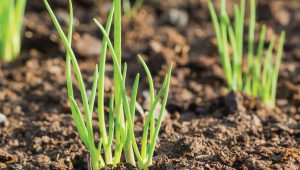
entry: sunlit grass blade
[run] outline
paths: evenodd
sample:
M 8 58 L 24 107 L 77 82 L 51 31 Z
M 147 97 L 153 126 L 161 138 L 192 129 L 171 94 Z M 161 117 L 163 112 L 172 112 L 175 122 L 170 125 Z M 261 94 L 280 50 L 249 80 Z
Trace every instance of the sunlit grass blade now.
M 134 152 L 133 151 L 131 142 L 130 138 L 129 133 L 128 123 L 125 123 L 124 118 L 124 114 L 121 114 L 122 118 L 121 121 L 124 121 L 121 123 L 125 126 L 123 132 L 122 131 L 122 136 L 124 136 L 122 140 L 122 141 L 124 144 L 124 151 L 126 162 L 127 162 L 135 166 L 136 164 L 134 156 Z M 127 69 L 127 63 L 125 63 L 124 66 L 123 71 L 123 73 L 124 87 L 126 83 Z M 134 117 L 132 117 L 133 125 L 134 123 Z M 127 98 L 126 97 L 126 102 L 128 102 Z M 132 116 L 131 108 L 130 111 L 130 112 Z
M 71 97 L 70 104 L 71 104 L 72 116 L 75 123 L 75 125 L 83 142 L 85 145 L 85 146 L 89 148 L 88 137 L 88 135 L 85 124 L 79 109 L 76 103 L 76 102 L 73 97 Z
M 110 107 L 109 114 L 109 131 L 108 135 L 109 134 L 107 147 L 111 147 L 113 141 L 114 131 L 114 111 L 113 113 L 114 109 L 114 97 L 112 96 L 110 100 L 110 102 L 109 109 Z
M 276 92 L 278 77 L 279 72 L 280 68 L 281 58 L 282 58 L 283 48 L 284 44 L 285 36 L 286 33 L 283 31 L 280 36 L 279 43 L 278 45 L 276 58 L 274 70 L 272 77 L 272 81 L 271 94 L 271 104 L 274 105 L 275 105 Z
M 8 62 L 13 60 L 20 54 L 21 46 L 21 40 L 22 26 L 24 15 L 26 3 L 28 1 L 24 0 L 1 0 L 0 3 L 0 60 Z
M 250 20 L 249 25 L 248 42 L 248 46 L 247 65 L 247 73 L 245 76 L 245 85 L 244 92 L 249 95 L 251 95 L 251 86 L 253 69 L 254 53 L 254 40 L 255 36 L 256 12 L 255 0 L 250 0 Z
M 134 82 L 131 95 L 130 102 L 130 111 L 132 115 L 133 121 L 132 119 L 133 123 L 134 125 L 135 112 L 135 108 L 136 104 L 137 94 L 138 90 L 139 82 L 140 75 L 138 74 L 137 74 Z
M 150 95 L 150 107 L 154 101 L 155 92 L 154 89 L 153 80 L 149 69 L 141 56 L 139 55 L 138 57 L 143 66 L 144 69 L 146 73 L 149 85 Z M 154 133 L 155 122 L 155 118 L 153 114 L 151 115 L 150 128 L 150 141 L 153 137 Z M 150 111 L 150 108 L 149 109 Z
M 167 84 L 167 80 L 166 78 L 160 90 L 154 100 L 150 107 L 150 109 L 145 122 L 144 125 L 142 141 L 141 152 L 143 160 L 147 158 L 147 152 L 149 148 L 148 145 L 148 137 L 149 125 L 151 129 L 151 127 L 150 124 L 152 116 L 154 113 L 156 107 L 159 102 L 159 101 L 165 90 L 166 82 Z
M 98 116 L 99 130 L 101 134 L 101 138 L 103 142 L 103 146 L 105 155 L 105 160 L 106 164 L 113 164 L 113 159 L 111 146 L 111 142 L 109 138 L 108 136 L 107 138 L 107 133 L 105 125 L 104 110 L 104 88 L 105 72 L 105 68 L 107 49 L 107 41 L 105 37 L 103 39 L 100 56 L 99 63 L 99 71 L 98 92 Z M 112 24 L 112 22 L 114 14 L 114 5 L 110 10 L 106 25 L 106 30 L 109 34 Z M 113 127 L 109 126 L 109 136 L 112 136 Z
M 154 134 L 154 135 L 150 143 L 148 154 L 149 156 L 148 161 L 146 165 L 146 166 L 150 166 L 152 163 L 153 154 L 155 149 L 155 146 L 157 141 L 158 135 L 162 122 L 168 97 L 169 89 L 170 85 L 171 73 L 172 69 L 172 65 L 170 65 L 168 71 L 166 81 L 167 82 L 165 87 L 163 100 L 162 101 L 162 105 L 160 109 L 158 119 L 156 123 Z
M 261 31 L 259 41 L 257 53 L 255 61 L 253 80 L 252 90 L 252 94 L 253 96 L 257 96 L 259 91 L 260 77 L 261 69 L 262 65 L 263 53 L 265 43 L 266 31 L 266 27 L 267 26 L 263 25 Z
M 72 77 L 71 64 L 71 56 L 69 52 L 67 50 L 66 59 L 66 68 L 65 73 L 66 75 L 67 87 L 69 99 L 74 96 L 73 93 Z M 73 7 L 71 2 L 73 1 L 69 0 L 69 19 L 68 34 L 67 39 L 71 47 L 72 42 L 73 26 Z
M 271 64 L 273 52 L 274 47 L 275 43 L 275 38 L 274 35 L 271 39 L 268 49 L 266 57 L 264 63 L 264 67 L 262 71 L 262 83 L 264 87 L 267 83 L 267 80 L 268 70 L 272 68 Z
M 96 64 L 93 78 L 93 82 L 92 89 L 89 101 L 89 107 L 91 112 L 91 116 L 92 118 L 94 104 L 97 90 L 98 80 L 99 76 L 98 69 L 98 64 L 97 66 Z

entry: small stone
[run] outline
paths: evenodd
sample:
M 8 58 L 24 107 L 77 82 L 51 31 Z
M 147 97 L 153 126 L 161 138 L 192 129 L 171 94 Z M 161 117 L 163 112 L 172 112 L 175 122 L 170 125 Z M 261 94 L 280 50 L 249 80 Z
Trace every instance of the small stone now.
M 37 158 L 39 162 L 43 162 L 48 163 L 50 162 L 50 158 L 48 156 L 44 155 L 37 155 L 36 158 Z
M 156 53 L 160 53 L 161 52 L 163 47 L 162 46 L 159 42 L 153 40 L 151 41 L 150 42 L 150 46 L 152 50 Z
M 47 136 L 42 136 L 42 142 L 46 144 L 50 142 L 50 138 Z
M 78 37 L 75 42 L 74 40 L 74 45 L 75 51 L 81 55 L 82 56 L 86 57 L 95 56 L 99 56 L 100 54 L 100 52 L 101 44 L 99 40 L 88 34 L 84 34 L 81 36 L 78 35 Z
M 195 110 L 196 114 L 204 114 L 205 113 L 205 109 L 201 107 L 199 107 Z
M 176 26 L 177 27 L 181 28 L 185 27 L 188 23 L 188 15 L 184 10 L 176 9 L 171 9 L 168 14 L 168 19 L 171 24 Z
M 6 164 L 0 162 L 0 169 L 4 169 L 7 168 Z
M 61 25 L 68 25 L 69 23 L 69 14 L 67 12 L 62 10 L 58 10 L 56 13 L 57 15 L 57 20 L 61 23 L 63 24 Z M 73 19 L 73 26 L 77 27 L 78 26 L 80 22 L 79 21 L 75 16 Z
M 261 120 L 255 115 L 254 114 L 252 115 L 253 123 L 254 125 L 259 127 L 262 126 Z
M 276 20 L 277 21 L 282 25 L 286 26 L 290 23 L 291 19 L 291 16 L 289 11 L 287 10 L 289 9 L 283 8 L 284 4 L 283 2 L 276 2 L 272 5 L 274 5 L 273 10 L 277 12 L 273 12 L 274 17 Z
M 4 114 L 0 113 L 0 124 L 4 124 L 7 120 L 7 118 Z
M 12 164 L 14 165 L 10 165 L 8 168 L 8 170 L 23 170 L 24 169 L 23 165 L 19 164 Z

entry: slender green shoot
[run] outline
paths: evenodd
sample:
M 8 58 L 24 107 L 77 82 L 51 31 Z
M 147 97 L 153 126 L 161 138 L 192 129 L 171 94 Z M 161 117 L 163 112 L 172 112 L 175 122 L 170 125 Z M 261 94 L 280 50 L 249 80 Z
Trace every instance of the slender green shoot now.
M 22 24 L 24 16 L 25 8 L 26 4 L 26 0 L 1 0 L 0 3 L 0 60 L 8 62 L 13 60 L 20 54 L 21 46 L 21 38 Z
M 218 48 L 225 77 L 229 88 L 234 91 L 242 91 L 249 95 L 259 97 L 264 102 L 272 107 L 275 107 L 276 90 L 278 77 L 283 50 L 285 35 L 285 31 L 281 32 L 275 56 L 273 53 L 275 52 L 275 36 L 273 36 L 266 53 L 264 53 L 266 30 L 266 26 L 262 26 L 257 47 L 255 47 L 256 9 L 255 0 L 249 0 L 250 11 L 250 15 L 248 33 L 248 51 L 246 63 L 246 70 L 243 70 L 243 55 L 245 54 L 243 45 L 244 41 L 245 10 L 246 2 L 245 0 L 241 0 L 240 5 L 234 4 L 234 12 L 233 21 L 231 21 L 226 11 L 226 0 L 219 0 L 220 6 L 220 16 L 218 17 L 213 4 L 211 0 L 209 0 L 208 4 L 218 44 Z

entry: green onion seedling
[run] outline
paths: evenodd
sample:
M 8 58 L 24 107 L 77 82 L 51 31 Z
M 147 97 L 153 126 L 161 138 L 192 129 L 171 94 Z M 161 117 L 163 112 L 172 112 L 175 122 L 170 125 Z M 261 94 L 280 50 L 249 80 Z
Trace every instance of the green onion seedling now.
M 152 163 L 153 155 L 164 113 L 168 96 L 171 73 L 172 66 L 171 64 L 161 88 L 156 95 L 155 93 L 151 74 L 147 66 L 141 57 L 138 57 L 144 68 L 148 78 L 151 96 L 150 110 L 143 127 L 143 131 L 141 147 L 141 153 L 139 150 L 134 131 L 134 126 L 135 108 L 139 82 L 139 74 L 137 74 L 132 88 L 131 96 L 128 98 L 125 85 L 127 65 L 125 63 L 122 71 L 121 66 L 121 0 L 114 0 L 113 5 L 110 11 L 105 28 L 96 20 L 94 20 L 96 24 L 100 29 L 104 37 L 102 43 L 99 65 L 96 65 L 93 79 L 92 92 L 90 98 L 87 97 L 86 90 L 78 63 L 74 53 L 71 47 L 73 15 L 72 0 L 69 0 L 69 14 L 70 12 L 68 35 L 66 36 L 56 18 L 54 13 L 46 0 L 44 0 L 47 9 L 67 51 L 66 60 L 66 74 L 68 95 L 71 105 L 72 116 L 79 135 L 83 143 L 90 154 L 92 168 L 95 170 L 111 164 L 115 167 L 120 162 L 123 151 L 126 161 L 131 164 L 135 165 L 140 169 L 147 169 Z M 107 50 L 109 50 L 113 60 L 114 72 L 114 93 L 110 99 L 109 112 L 108 129 L 106 129 L 105 113 L 104 108 L 104 83 L 106 56 Z M 95 145 L 96 140 L 94 134 L 94 130 L 92 126 L 92 117 L 94 104 L 97 93 L 98 95 L 98 116 L 100 137 Z M 71 71 L 73 69 L 79 86 L 84 114 L 82 115 L 77 103 L 74 98 Z M 156 122 L 154 118 L 154 112 L 158 102 L 162 97 L 162 105 L 159 111 L 159 116 Z M 114 20 L 114 44 L 110 41 L 109 34 L 111 31 L 111 25 Z M 114 148 L 114 154 L 112 153 Z M 104 153 L 102 156 L 102 150 Z
M 230 89 L 234 91 L 242 91 L 249 95 L 257 97 L 270 106 L 274 108 L 275 104 L 276 92 L 278 77 L 282 55 L 285 36 L 285 32 L 283 30 L 280 36 L 278 45 L 276 50 L 277 54 L 274 56 L 275 42 L 275 36 L 272 37 L 267 51 L 265 53 L 264 51 L 266 32 L 266 26 L 262 26 L 259 38 L 257 50 L 255 54 L 255 29 L 256 23 L 255 19 L 256 11 L 255 0 L 249 0 L 250 14 L 248 33 L 248 52 L 246 60 L 246 70 L 242 69 L 244 50 L 244 38 L 245 8 L 246 4 L 245 0 L 241 0 L 240 5 L 234 4 L 234 12 L 233 21 L 230 20 L 226 10 L 226 0 L 219 0 L 220 8 L 219 16 L 217 16 L 213 3 L 209 0 L 208 4 L 217 40 L 219 54 L 220 56 L 225 78 Z
M 26 0 L 1 0 L 0 3 L 0 60 L 8 62 L 13 60 L 20 54 L 21 46 L 21 35 L 22 25 L 24 14 L 26 4 Z

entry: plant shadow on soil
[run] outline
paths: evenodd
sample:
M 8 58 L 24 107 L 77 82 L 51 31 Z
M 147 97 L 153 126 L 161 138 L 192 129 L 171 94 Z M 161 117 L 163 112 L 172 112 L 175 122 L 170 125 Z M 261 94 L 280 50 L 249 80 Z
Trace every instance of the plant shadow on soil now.
M 164 1 L 147 1 L 138 14 L 133 17 L 131 22 L 124 21 L 123 26 L 124 59 L 129 65 L 128 75 L 130 83 L 137 72 L 143 73 L 141 65 L 137 63 L 136 54 L 143 54 L 154 76 L 155 86 L 159 87 L 168 64 L 173 61 L 175 66 L 171 81 L 171 89 L 167 107 L 169 113 L 166 117 L 160 132 L 160 136 L 155 153 L 152 169 L 297 169 L 300 165 L 300 117 L 299 113 L 300 109 L 300 23 L 300 2 L 296 0 L 286 3 L 276 0 L 258 0 L 258 21 L 266 23 L 273 28 L 267 31 L 278 33 L 282 28 L 288 32 L 285 47 L 285 52 L 279 78 L 277 109 L 268 109 L 257 100 L 239 93 L 227 92 L 215 45 L 214 35 L 207 7 L 206 1 L 190 0 L 166 0 Z M 33 0 L 28 2 L 25 24 L 23 51 L 20 58 L 9 64 L 0 63 L 0 110 L 8 119 L 5 123 L 0 125 L 0 169 L 87 169 L 87 153 L 82 144 L 74 127 L 67 98 L 67 93 L 64 74 L 64 51 L 50 19 L 42 3 Z M 98 5 L 96 0 L 80 0 L 75 2 L 75 20 L 74 47 L 88 88 L 91 88 L 93 68 L 98 58 L 100 42 L 98 37 L 100 32 L 92 21 L 93 16 L 105 20 L 109 0 L 103 1 L 104 5 Z M 54 6 L 61 22 L 66 26 L 67 22 L 67 3 L 63 1 L 55 1 Z M 138 116 L 135 129 L 138 135 L 142 129 L 142 119 Z M 142 78 L 140 90 L 141 94 L 148 90 L 145 77 Z M 108 95 L 111 91 L 111 79 L 106 77 L 105 88 Z M 107 77 L 112 74 L 112 61 L 108 58 Z M 130 165 L 120 164 L 118 169 L 134 169 Z M 139 95 L 139 102 L 146 106 L 145 96 Z M 188 17 L 188 22 L 178 22 L 175 17 L 181 17 L 181 21 Z M 94 126 L 97 130 L 97 117 L 95 117 Z

